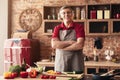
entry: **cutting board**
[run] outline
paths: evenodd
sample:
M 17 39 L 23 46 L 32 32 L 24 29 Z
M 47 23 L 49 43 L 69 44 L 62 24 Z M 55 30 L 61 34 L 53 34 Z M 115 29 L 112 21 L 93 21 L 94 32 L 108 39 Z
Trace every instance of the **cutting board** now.
M 79 78 L 83 78 L 84 74 L 85 73 L 79 74 L 50 74 L 46 72 L 43 72 L 44 75 L 52 75 L 58 77 L 68 77 Z

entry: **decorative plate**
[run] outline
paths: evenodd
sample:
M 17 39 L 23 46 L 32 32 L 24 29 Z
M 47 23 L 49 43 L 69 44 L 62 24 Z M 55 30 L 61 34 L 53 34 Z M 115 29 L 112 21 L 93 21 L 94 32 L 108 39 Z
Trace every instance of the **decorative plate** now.
M 19 21 L 20 26 L 24 29 L 23 30 L 31 31 L 35 31 L 41 26 L 42 20 L 42 16 L 38 9 L 32 8 L 30 8 L 25 10 L 20 14 Z

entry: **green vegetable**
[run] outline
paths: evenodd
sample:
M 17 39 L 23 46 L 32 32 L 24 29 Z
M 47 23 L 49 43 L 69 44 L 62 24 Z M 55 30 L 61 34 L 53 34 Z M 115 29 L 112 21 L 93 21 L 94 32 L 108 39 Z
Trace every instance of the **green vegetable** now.
M 68 80 L 80 80 L 82 79 L 76 78 L 71 78 Z
M 17 72 L 19 74 L 21 70 L 21 67 L 18 65 L 12 65 L 14 66 L 10 66 L 9 71 L 12 72 Z
M 70 72 L 62 72 L 65 74 L 82 74 L 84 72 L 82 71 L 74 71 Z
M 38 69 L 41 74 L 43 71 L 43 67 L 39 66 Z

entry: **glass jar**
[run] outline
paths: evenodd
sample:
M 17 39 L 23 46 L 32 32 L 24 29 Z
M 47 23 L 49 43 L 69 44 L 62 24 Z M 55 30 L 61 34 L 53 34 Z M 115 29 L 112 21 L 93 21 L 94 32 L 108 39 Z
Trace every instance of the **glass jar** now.
M 86 9 L 82 8 L 81 13 L 81 19 L 85 19 L 85 10 Z
M 78 7 L 76 7 L 76 19 L 80 19 L 80 8 Z

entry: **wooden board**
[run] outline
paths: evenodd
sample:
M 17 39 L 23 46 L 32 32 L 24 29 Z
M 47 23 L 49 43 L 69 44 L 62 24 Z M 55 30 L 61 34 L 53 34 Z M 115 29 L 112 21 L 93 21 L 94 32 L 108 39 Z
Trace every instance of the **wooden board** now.
M 79 74 L 50 74 L 46 72 L 42 73 L 45 75 L 52 75 L 58 77 L 70 77 L 79 78 L 83 78 L 84 74 L 85 73 Z

